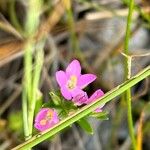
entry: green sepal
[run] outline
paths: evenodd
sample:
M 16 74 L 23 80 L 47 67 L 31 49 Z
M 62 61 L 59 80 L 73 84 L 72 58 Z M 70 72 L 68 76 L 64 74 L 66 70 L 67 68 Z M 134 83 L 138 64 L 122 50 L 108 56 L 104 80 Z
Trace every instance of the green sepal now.
M 60 105 L 61 101 L 61 99 L 56 93 L 52 92 L 49 93 L 53 102 L 56 106 Z
M 61 107 L 59 106 L 53 105 L 55 104 L 51 101 L 47 102 L 42 105 L 42 108 L 55 108 L 56 109 Z
M 77 105 L 76 107 L 72 101 L 69 101 L 64 99 L 63 98 L 62 103 L 64 107 L 64 109 L 65 109 L 69 112 L 73 110 L 77 110 Z

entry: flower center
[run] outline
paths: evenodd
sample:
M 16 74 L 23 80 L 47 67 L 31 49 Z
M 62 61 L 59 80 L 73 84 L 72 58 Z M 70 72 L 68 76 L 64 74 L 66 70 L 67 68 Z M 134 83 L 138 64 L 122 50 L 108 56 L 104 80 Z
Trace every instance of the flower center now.
M 73 74 L 70 78 L 70 79 L 67 84 L 67 86 L 70 90 L 75 88 L 77 83 L 77 77 L 74 75 Z
M 46 125 L 48 121 L 50 121 L 52 119 L 53 115 L 53 111 L 52 110 L 48 110 L 45 117 L 40 121 L 41 126 L 42 125 Z

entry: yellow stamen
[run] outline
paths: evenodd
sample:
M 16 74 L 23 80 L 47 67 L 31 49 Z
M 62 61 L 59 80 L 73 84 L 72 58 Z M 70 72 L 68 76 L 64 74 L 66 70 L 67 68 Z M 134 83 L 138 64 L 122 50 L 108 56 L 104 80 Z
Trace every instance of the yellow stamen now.
M 67 87 L 70 89 L 74 89 L 76 87 L 77 81 L 77 77 L 74 75 L 73 74 L 70 78 L 70 79 L 67 84 Z
M 41 126 L 42 125 L 46 125 L 47 121 L 48 120 L 44 119 L 40 121 Z
M 52 119 L 53 115 L 54 115 L 52 110 L 48 110 L 50 111 L 47 111 L 47 113 L 45 117 L 43 117 L 45 118 L 41 120 L 40 123 L 42 125 L 46 125 L 47 122 Z
M 53 111 L 50 110 L 47 112 L 46 119 L 49 120 L 53 117 Z

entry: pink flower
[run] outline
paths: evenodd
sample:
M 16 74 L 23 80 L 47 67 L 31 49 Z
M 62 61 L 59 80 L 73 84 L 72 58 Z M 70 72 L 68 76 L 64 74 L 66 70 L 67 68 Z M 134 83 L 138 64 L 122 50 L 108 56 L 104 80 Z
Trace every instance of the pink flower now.
M 55 110 L 48 108 L 42 108 L 37 115 L 35 119 L 35 122 L 34 127 L 40 131 L 43 131 L 50 128 L 59 122 L 59 120 L 57 112 Z
M 80 93 L 81 93 L 85 92 L 81 89 L 85 88 L 85 87 L 96 79 L 96 76 L 93 74 L 87 74 L 81 75 L 81 68 L 80 64 L 78 60 L 74 60 L 67 66 L 69 67 L 67 67 L 65 72 L 61 70 L 56 72 L 56 79 L 60 87 L 61 92 L 65 99 L 70 100 L 71 100 L 73 96 L 74 97 Z
M 98 99 L 104 95 L 103 91 L 100 89 L 97 90 L 92 94 L 90 98 L 89 99 L 86 92 L 82 93 L 80 93 L 71 100 L 75 103 L 75 105 L 79 106 L 85 104 L 89 104 L 93 102 Z M 101 106 L 96 109 L 95 112 L 101 112 L 102 110 L 102 108 L 105 104 Z

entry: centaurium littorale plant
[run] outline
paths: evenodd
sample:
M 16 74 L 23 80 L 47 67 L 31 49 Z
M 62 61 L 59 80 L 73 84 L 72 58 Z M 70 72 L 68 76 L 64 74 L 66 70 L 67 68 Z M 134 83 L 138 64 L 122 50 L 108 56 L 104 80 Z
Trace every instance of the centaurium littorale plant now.
M 65 99 L 70 101 L 64 101 L 60 94 L 59 96 L 54 92 L 50 92 L 53 104 L 48 105 L 51 108 L 42 108 L 36 116 L 35 118 L 35 122 L 34 127 L 40 131 L 43 131 L 48 129 L 52 127 L 56 124 L 62 119 L 64 118 L 72 112 L 76 111 L 79 107 L 86 105 L 87 105 L 93 102 L 104 95 L 104 92 L 100 89 L 96 90 L 89 98 L 87 94 L 83 89 L 84 88 L 91 83 L 96 79 L 96 75 L 92 74 L 81 74 L 81 66 L 78 60 L 74 59 L 67 67 L 65 72 L 61 70 L 56 72 L 56 82 L 57 80 L 59 87 L 60 85 L 60 91 L 62 95 Z M 99 107 L 92 113 L 97 113 L 102 112 L 102 108 L 104 105 Z M 58 110 L 59 113 L 57 113 L 57 108 Z M 62 116 L 63 113 L 63 118 Z

